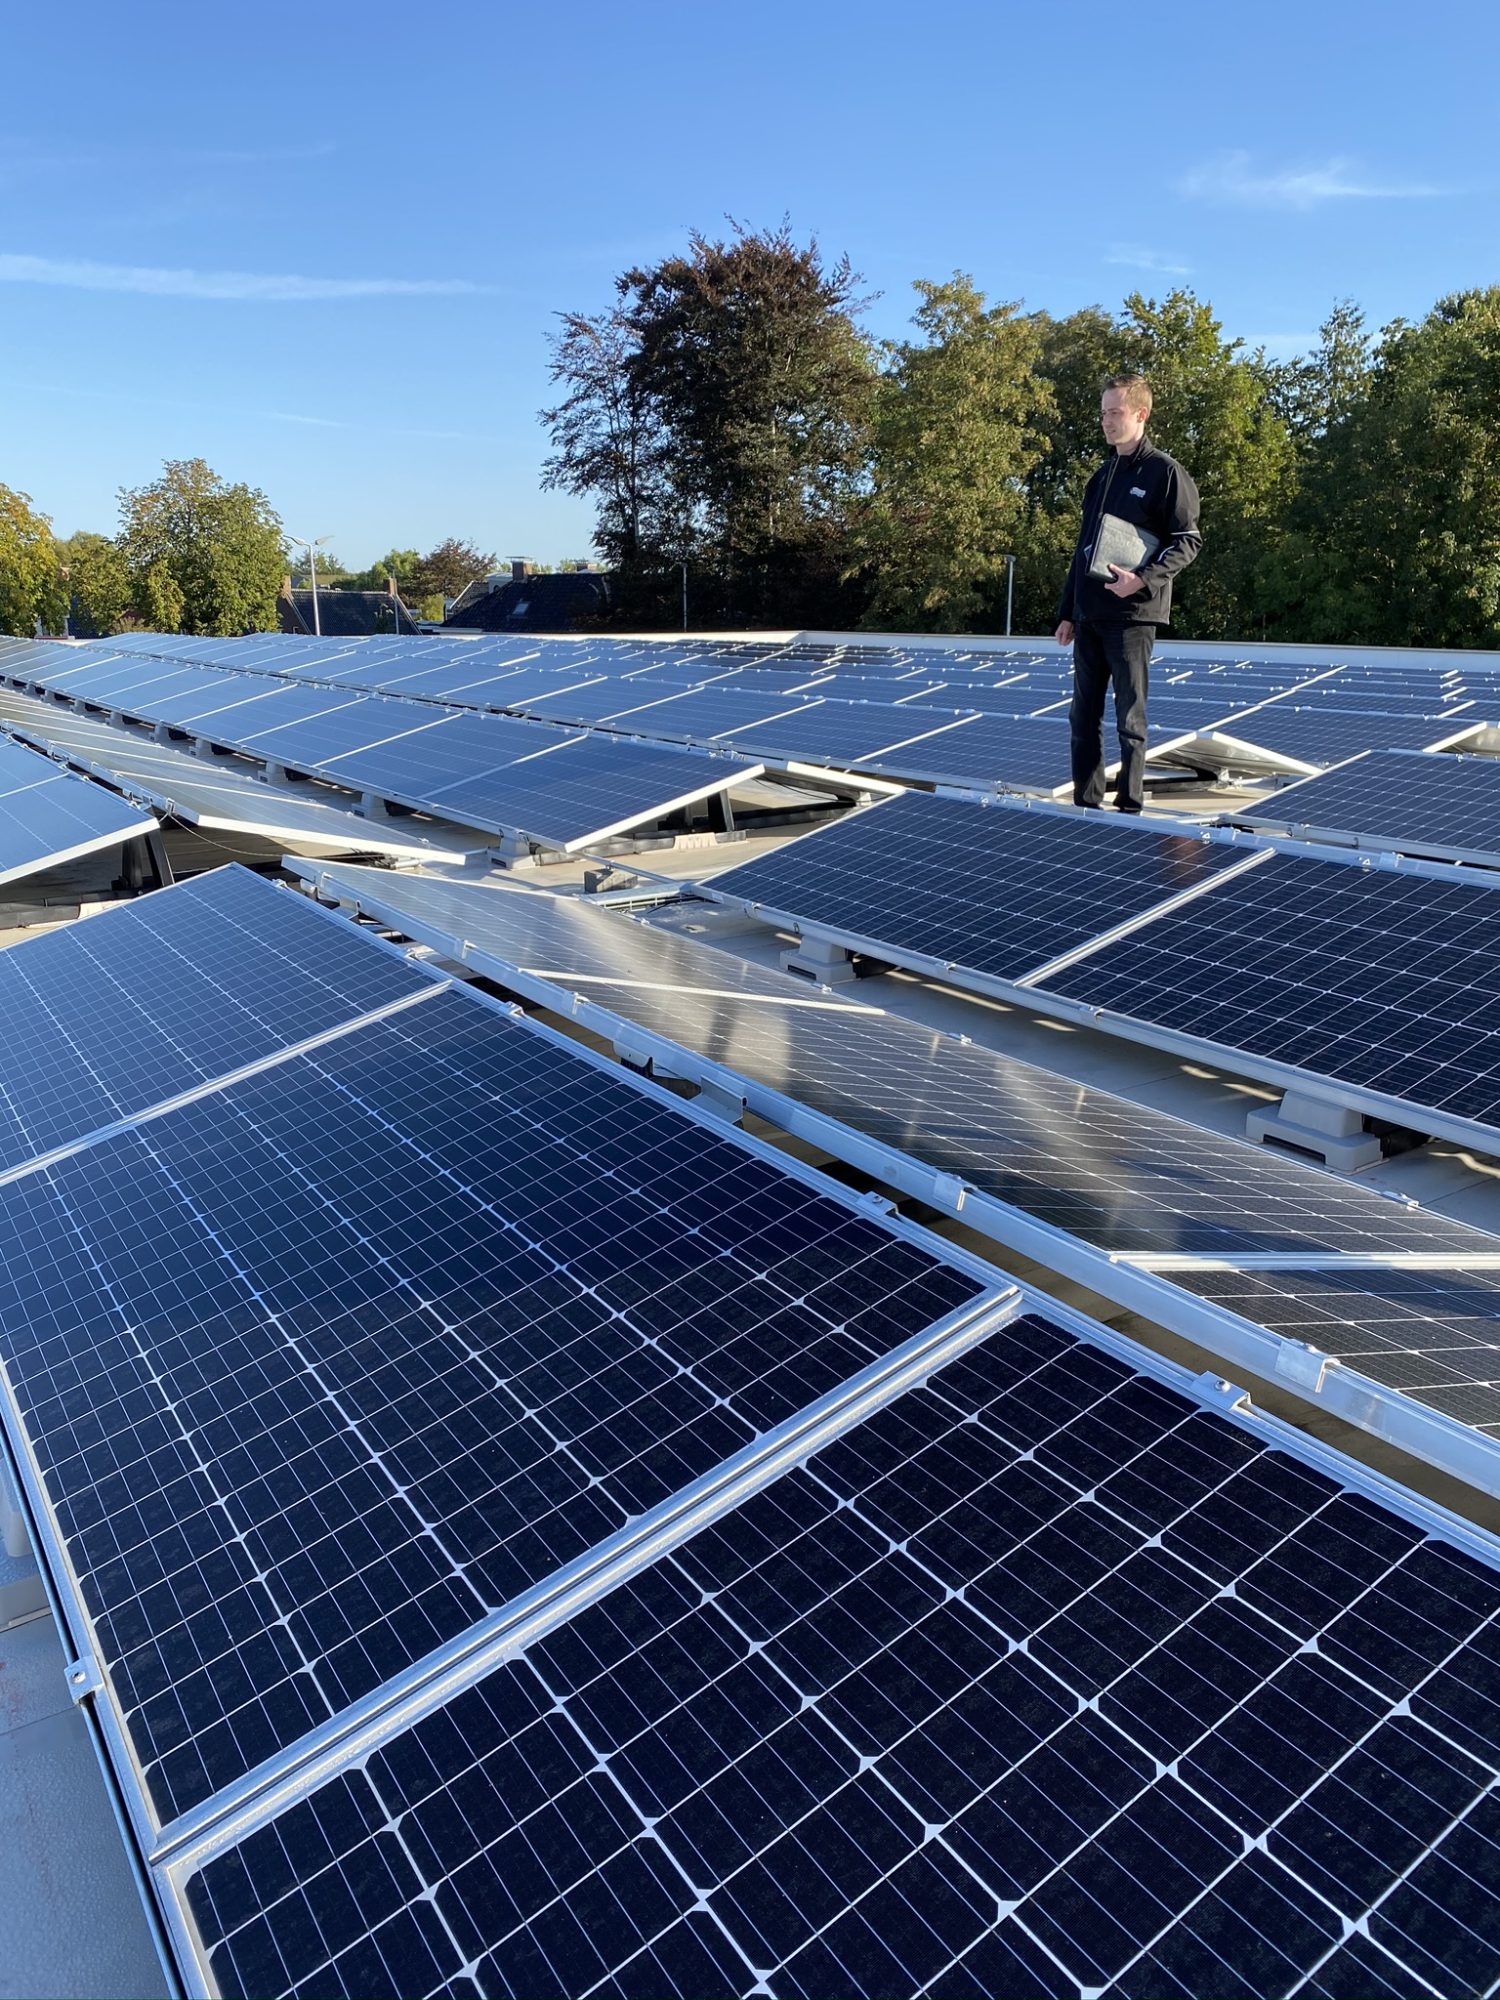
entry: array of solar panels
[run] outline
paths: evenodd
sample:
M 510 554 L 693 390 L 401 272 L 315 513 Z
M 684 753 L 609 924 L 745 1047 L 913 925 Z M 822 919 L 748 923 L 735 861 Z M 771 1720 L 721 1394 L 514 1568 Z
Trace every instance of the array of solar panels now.
M 1058 657 L 986 649 L 967 654 L 907 647 L 831 648 L 716 642 L 385 639 L 322 641 L 268 634 L 220 641 L 142 634 L 98 644 L 119 653 L 493 711 L 642 738 L 707 746 L 777 763 L 851 767 L 909 781 L 1052 793 L 1066 780 L 1068 663 Z M 1284 662 L 1186 661 L 1167 655 L 1154 667 L 1151 754 L 1205 769 L 1244 767 L 1307 773 L 1374 747 L 1436 748 L 1477 741 L 1500 715 L 1500 680 L 1477 669 L 1460 675 L 1436 668 L 1313 668 Z
M 275 785 L 226 759 L 208 760 L 140 732 L 120 728 L 95 715 L 0 687 L 0 725 L 16 743 L 28 744 L 121 791 L 153 813 L 212 835 L 226 833 L 322 853 L 377 854 L 410 861 L 463 859 L 489 845 L 487 837 L 444 828 L 414 816 L 374 818 L 333 802 L 335 793 L 308 798 L 308 785 Z
M 0 674 L 15 686 L 36 688 L 76 703 L 121 714 L 247 754 L 273 767 L 297 770 L 346 789 L 498 833 L 516 833 L 565 850 L 595 843 L 622 827 L 653 819 L 757 775 L 760 767 L 739 759 L 624 739 L 604 732 L 569 732 L 546 724 L 317 686 L 299 686 L 192 664 L 169 666 L 147 655 L 21 643 L 0 647 Z
M 1341 1372 L 1328 1388 L 1350 1416 L 1495 1492 L 1500 1485 L 1500 1334 L 1492 1288 L 1500 1281 L 1500 1240 L 1235 1139 L 1223 1138 L 836 993 L 811 994 L 804 984 L 703 944 L 690 934 L 633 922 L 570 898 L 351 867 L 305 864 L 299 872 L 324 898 L 341 901 L 498 981 L 509 990 L 608 1035 L 622 1051 L 742 1098 L 750 1109 L 912 1194 L 962 1214 L 966 1222 L 1263 1375 L 1284 1374 L 1283 1333 L 1338 1356 Z M 1339 1291 L 1341 1313 L 1300 1331 L 1252 1310 L 1258 1284 L 1272 1297 L 1281 1270 L 1297 1273 L 1283 1282 Z M 1394 1305 L 1392 1288 L 1413 1284 L 1473 1300 L 1465 1322 Z M 1255 1341 L 1199 1310 L 1202 1296 L 1273 1334 Z M 1427 1422 L 1439 1410 L 1455 1424 Z
M 0 886 L 98 850 L 113 847 L 151 833 L 157 822 L 111 791 L 77 778 L 43 755 L 0 737 Z
M 1383 865 L 1220 844 L 1226 836 L 1178 833 L 1002 803 L 987 807 L 914 795 L 869 808 L 710 880 L 711 894 L 873 955 L 1011 996 L 1109 1030 L 1219 1054 L 1237 1068 L 1273 1082 L 1335 1085 L 1352 1106 L 1500 1152 L 1500 883 L 1490 874 L 1426 864 Z
M 1037 1307 L 975 1263 L 256 877 L 226 870 L 12 950 L 2 968 L 30 1003 L 0 1055 L 6 1089 L 57 1050 L 0 1172 L 0 1313 L 8 1435 L 187 1990 L 228 1994 L 698 1995 L 1196 1992 L 1240 1982 L 1259 1993 L 1485 1989 L 1500 1973 L 1488 1872 L 1500 1712 L 1487 1685 L 1500 1602 L 1496 1546 L 1061 1309 Z M 1394 1228 L 1354 1196 L 1308 1228 L 1337 1236 Z M 1328 1842 L 1360 1798 L 1380 1803 L 1357 1856 Z M 128 1047 L 107 1004 L 139 996 Z

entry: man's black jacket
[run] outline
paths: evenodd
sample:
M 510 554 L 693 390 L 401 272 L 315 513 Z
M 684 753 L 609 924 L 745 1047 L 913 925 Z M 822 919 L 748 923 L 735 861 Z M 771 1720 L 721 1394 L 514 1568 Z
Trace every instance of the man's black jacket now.
M 1160 625 L 1170 622 L 1172 577 L 1193 562 L 1201 546 L 1198 491 L 1189 472 L 1144 436 L 1129 454 L 1112 453 L 1093 475 L 1085 491 L 1080 533 L 1054 621 Z M 1088 561 L 1102 512 L 1106 511 L 1153 534 L 1160 544 L 1156 556 L 1139 571 L 1146 579 L 1145 588 L 1126 598 L 1113 597 L 1102 580 L 1087 576 Z

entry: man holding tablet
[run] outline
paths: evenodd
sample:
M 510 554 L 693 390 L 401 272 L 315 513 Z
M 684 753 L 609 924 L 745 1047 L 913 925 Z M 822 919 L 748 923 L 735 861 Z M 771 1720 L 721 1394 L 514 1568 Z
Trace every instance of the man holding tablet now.
M 1157 626 L 1170 621 L 1172 578 L 1194 560 L 1200 548 L 1198 491 L 1189 472 L 1145 435 L 1153 398 L 1148 382 L 1139 374 L 1116 374 L 1104 384 L 1100 423 L 1112 452 L 1085 489 L 1079 538 L 1056 614 L 1056 640 L 1074 646 L 1074 689 L 1070 712 L 1074 803 L 1093 808 L 1104 803 L 1105 779 L 1102 726 L 1106 692 L 1112 684 L 1121 758 L 1115 790 L 1118 809 L 1138 814 L 1143 801 L 1148 671 Z

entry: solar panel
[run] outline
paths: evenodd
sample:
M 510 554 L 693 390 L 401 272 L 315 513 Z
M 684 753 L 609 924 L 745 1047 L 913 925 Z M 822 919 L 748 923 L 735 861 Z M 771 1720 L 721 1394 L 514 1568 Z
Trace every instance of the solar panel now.
M 0 688 L 0 724 L 18 736 L 124 788 L 163 814 L 207 830 L 226 831 L 324 853 L 379 853 L 414 860 L 448 860 L 471 853 L 484 844 L 479 835 L 460 837 L 436 826 L 364 817 L 349 809 L 262 779 L 221 760 L 212 762 L 73 710 Z
M 339 1770 L 178 1870 L 215 1986 L 227 1996 L 373 1992 L 589 1996 L 1031 1996 L 1256 1994 L 1489 1991 L 1500 1970 L 1494 1923 L 1497 1579 L 1493 1555 L 1441 1539 L 1254 1424 L 1223 1417 L 1035 1314 L 999 1332 L 726 1517 L 462 1687 L 392 1719 Z
M 1042 981 L 1038 989 L 1120 1016 L 1375 1095 L 1424 1130 L 1451 1129 L 1488 1147 L 1500 1113 L 1500 891 L 1481 879 L 1276 855 L 1242 876 L 1220 883 L 1184 910 L 1151 920 L 1105 957 L 1093 955 Z
M 135 806 L 102 787 L 62 772 L 53 767 L 54 775 L 42 783 L 0 799 L 0 884 L 13 882 L 103 848 L 109 848 L 150 833 L 157 823 Z
M 9 1389 L 156 1820 L 163 1824 L 239 1778 L 919 1332 L 995 1293 L 980 1277 L 542 1032 L 452 988 L 0 1186 L 0 1312 Z
M 1215 724 L 1208 746 L 1196 741 L 1183 755 L 1186 761 L 1198 761 L 1206 746 L 1211 762 L 1220 745 L 1242 744 L 1287 767 L 1324 768 L 1343 762 L 1364 750 L 1407 748 L 1426 751 L 1460 744 L 1476 735 L 1485 724 L 1482 716 L 1459 715 L 1446 721 L 1411 716 L 1299 710 L 1293 707 L 1269 706 Z M 1232 753 L 1216 759 L 1232 766 L 1236 760 Z
M 226 1073 L 380 1008 L 433 990 L 433 979 L 394 953 L 378 952 L 292 895 L 240 869 L 226 869 L 107 910 L 85 922 L 24 940 L 0 953 L 0 1012 L 7 1026 L 0 1055 L 0 1171 L 64 1145 Z
M 323 896 L 340 897 L 508 985 L 518 972 L 552 985 L 554 1004 L 571 991 L 738 1074 L 813 1107 L 1090 1244 L 1124 1257 L 1423 1256 L 1458 1262 L 1495 1255 L 1494 1236 L 1260 1146 L 1216 1133 L 850 998 L 847 990 L 811 993 L 805 983 L 653 923 L 641 924 L 574 898 L 310 861 L 296 870 Z
M 1500 1438 L 1500 1282 L 1492 1271 L 1378 1270 L 1329 1267 L 1316 1271 L 1174 1271 L 1173 1279 L 1202 1296 L 1332 1356 L 1360 1372 L 1493 1437 Z
M 1403 1384 L 1382 1373 L 1322 1380 L 1284 1352 L 1248 1305 L 1241 1325 L 1203 1314 L 1178 1274 L 1204 1259 L 1321 1266 L 1344 1256 L 1379 1265 L 1496 1267 L 1500 1239 L 1240 1140 L 1216 1135 L 1016 1060 L 833 995 L 810 996 L 804 986 L 716 949 L 561 898 L 311 863 L 299 871 L 325 896 L 337 896 L 532 1001 L 605 1036 L 620 1050 L 721 1090 L 753 1113 L 909 1195 L 961 1216 L 964 1224 L 1244 1368 L 1286 1379 L 1342 1415 L 1489 1492 L 1500 1488 L 1489 1450 L 1402 1399 Z M 1471 1373 L 1500 1375 L 1500 1322 L 1470 1335 Z
M 759 775 L 759 766 L 727 758 L 712 761 L 685 750 L 667 750 L 605 736 L 575 739 L 562 729 L 391 697 L 354 696 L 342 701 L 326 690 L 288 687 L 238 705 L 215 704 L 209 738 L 218 743 L 488 831 L 521 834 L 565 848 L 578 848 Z M 221 693 L 232 678 L 211 668 L 196 669 Z M 147 697 L 130 706 L 148 721 L 158 720 Z M 567 761 L 531 762 L 560 748 Z M 288 703 L 300 712 L 283 723 L 277 720 Z M 149 659 L 137 661 L 143 680 L 155 667 Z M 256 676 L 242 676 L 254 690 Z
M 1402 752 L 1368 752 L 1327 773 L 1284 788 L 1232 815 L 1238 822 L 1306 836 L 1336 834 L 1358 837 L 1363 845 L 1446 858 L 1500 861 L 1500 759 Z
M 434 787 L 429 795 L 434 808 L 463 823 L 520 829 L 539 842 L 574 852 L 760 775 L 764 767 L 734 758 L 714 757 L 593 734 L 511 764 L 493 777 Z
M 942 966 L 1009 981 L 1023 978 L 1087 941 L 1246 862 L 1246 850 L 1197 837 L 1087 816 L 972 803 L 912 793 L 854 813 L 705 883 L 711 895 L 782 915 L 900 962 Z
M 817 701 L 761 725 L 728 727 L 722 739 L 748 751 L 819 763 L 875 766 L 886 757 L 923 756 L 942 759 L 949 736 L 963 733 L 975 720 L 939 710 L 899 709 L 885 704 Z

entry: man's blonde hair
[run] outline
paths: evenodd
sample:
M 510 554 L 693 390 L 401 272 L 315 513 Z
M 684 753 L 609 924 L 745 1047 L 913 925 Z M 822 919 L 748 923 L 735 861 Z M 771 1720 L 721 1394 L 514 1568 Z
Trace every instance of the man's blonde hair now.
M 1153 403 L 1152 391 L 1147 378 L 1136 372 L 1121 372 L 1109 376 L 1102 385 L 1103 392 L 1117 390 L 1125 392 L 1130 398 L 1129 408 L 1150 414 Z

